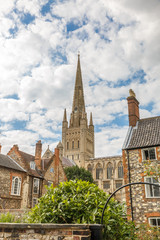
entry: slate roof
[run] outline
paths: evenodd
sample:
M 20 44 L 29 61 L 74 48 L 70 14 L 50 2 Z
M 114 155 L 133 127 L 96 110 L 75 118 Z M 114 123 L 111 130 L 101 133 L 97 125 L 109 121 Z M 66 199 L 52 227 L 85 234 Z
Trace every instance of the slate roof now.
M 152 118 L 148 118 L 139 120 L 137 123 L 136 127 L 132 128 L 128 136 L 127 135 L 128 139 L 125 144 L 123 148 L 126 149 L 144 148 L 145 147 L 157 146 L 160 145 L 160 117 L 154 117 Z
M 74 161 L 64 157 L 62 159 L 62 163 L 63 167 L 69 167 L 76 166 L 75 162 Z
M 12 169 L 23 172 L 26 172 L 19 164 L 10 157 L 6 155 L 0 154 L 0 166 L 3 167 Z
M 19 152 L 21 156 L 26 164 L 26 169 L 28 173 L 29 174 L 33 176 L 42 178 L 43 177 L 41 171 L 38 170 L 36 166 L 35 170 L 31 169 L 30 167 L 30 163 L 31 161 L 35 161 L 35 156 L 29 154 L 19 150 Z

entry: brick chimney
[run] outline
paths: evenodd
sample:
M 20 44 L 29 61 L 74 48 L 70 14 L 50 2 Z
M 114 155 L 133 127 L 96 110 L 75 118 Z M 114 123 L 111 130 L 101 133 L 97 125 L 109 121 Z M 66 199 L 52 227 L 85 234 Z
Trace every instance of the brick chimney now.
M 41 160 L 42 146 L 41 140 L 40 140 L 36 143 L 35 156 L 35 163 L 37 167 L 37 168 L 41 170 L 42 168 Z
M 128 112 L 129 122 L 129 126 L 133 126 L 132 127 L 136 126 L 136 124 L 139 119 L 139 103 L 133 90 L 131 88 L 129 91 L 130 96 L 127 98 L 128 104 Z

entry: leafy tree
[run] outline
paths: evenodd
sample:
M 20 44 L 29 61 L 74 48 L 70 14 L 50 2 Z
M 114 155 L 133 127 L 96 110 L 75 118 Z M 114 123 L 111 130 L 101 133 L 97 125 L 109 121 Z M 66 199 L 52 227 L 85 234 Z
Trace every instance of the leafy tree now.
M 95 184 L 80 180 L 72 181 L 60 183 L 58 187 L 54 188 L 51 186 L 48 190 L 47 194 L 43 195 L 39 200 L 39 204 L 34 207 L 28 215 L 28 222 L 33 223 L 86 223 L 91 224 L 95 223 L 100 224 L 102 212 L 103 208 L 108 196 L 101 190 Z M 124 206 L 119 203 L 115 200 L 111 199 L 110 203 L 104 214 L 105 233 L 106 239 L 111 240 L 120 240 L 133 239 L 134 233 L 134 227 L 132 223 L 126 221 L 126 218 Z
M 73 180 L 80 179 L 84 181 L 90 181 L 88 182 L 93 183 L 94 181 L 91 173 L 87 170 L 83 168 L 79 168 L 78 166 L 74 166 L 72 167 L 68 167 L 64 169 L 65 173 L 67 177 L 68 181 Z

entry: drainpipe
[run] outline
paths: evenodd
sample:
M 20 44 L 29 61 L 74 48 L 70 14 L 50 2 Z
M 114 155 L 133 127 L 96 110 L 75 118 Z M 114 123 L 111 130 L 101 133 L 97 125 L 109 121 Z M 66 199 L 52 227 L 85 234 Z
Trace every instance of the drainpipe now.
M 131 209 L 132 223 L 134 221 L 133 208 L 132 195 L 132 189 L 130 185 L 130 197 Z M 129 154 L 128 150 L 126 150 L 127 152 L 128 167 L 128 173 L 129 183 L 131 183 L 131 179 L 130 166 Z

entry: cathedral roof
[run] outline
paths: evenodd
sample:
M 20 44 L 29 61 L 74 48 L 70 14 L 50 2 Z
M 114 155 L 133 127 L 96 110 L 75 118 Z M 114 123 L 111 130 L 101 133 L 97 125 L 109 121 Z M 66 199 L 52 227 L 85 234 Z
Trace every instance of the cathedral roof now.
M 156 146 L 160 145 L 160 117 L 153 117 L 151 118 L 141 119 L 137 121 L 137 123 L 135 127 L 130 127 L 124 144 L 123 149 L 131 149 L 142 148 L 147 147 Z

